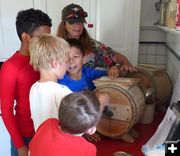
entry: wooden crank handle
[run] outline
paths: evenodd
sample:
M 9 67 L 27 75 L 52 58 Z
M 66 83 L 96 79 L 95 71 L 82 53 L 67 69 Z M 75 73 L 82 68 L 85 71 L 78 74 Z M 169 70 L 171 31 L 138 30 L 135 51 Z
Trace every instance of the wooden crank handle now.
M 110 107 L 107 106 L 105 107 L 104 108 L 103 114 L 109 117 L 111 117 L 115 114 L 108 108 Z

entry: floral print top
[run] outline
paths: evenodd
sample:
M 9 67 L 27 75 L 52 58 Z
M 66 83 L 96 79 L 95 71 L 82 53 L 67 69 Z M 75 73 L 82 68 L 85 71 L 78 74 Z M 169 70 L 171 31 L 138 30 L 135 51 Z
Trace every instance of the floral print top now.
M 109 47 L 106 46 L 100 42 L 92 39 L 91 38 L 92 50 L 88 52 L 88 57 L 87 62 L 88 63 L 84 64 L 84 67 L 96 68 L 97 67 L 108 68 L 111 64 L 112 66 L 113 61 L 114 60 L 112 60 L 115 54 L 113 49 Z

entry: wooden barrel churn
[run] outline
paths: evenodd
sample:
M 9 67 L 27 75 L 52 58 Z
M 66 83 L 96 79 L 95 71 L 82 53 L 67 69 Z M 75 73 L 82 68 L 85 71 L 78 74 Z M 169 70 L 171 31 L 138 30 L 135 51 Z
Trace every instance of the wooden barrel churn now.
M 101 78 L 94 81 L 95 86 L 96 84 L 96 89 L 93 91 L 96 93 L 104 92 L 108 92 L 110 96 L 110 99 L 109 110 L 113 112 L 113 116 L 108 116 L 104 114 L 102 114 L 102 116 L 96 128 L 99 133 L 105 136 L 117 139 L 121 138 L 121 136 L 129 131 L 140 118 L 143 112 L 145 101 L 144 96 L 141 90 L 138 86 L 139 79 L 131 78 L 123 78 L 111 79 L 107 77 L 101 77 Z
M 131 73 L 130 76 L 132 78 L 139 78 L 140 80 L 139 84 L 146 98 L 146 94 L 149 88 L 151 88 L 152 92 L 152 96 L 151 103 L 155 103 L 157 107 L 158 106 L 159 106 L 168 102 L 169 102 L 172 92 L 172 84 L 170 79 L 167 73 L 166 72 L 166 68 L 162 67 L 154 66 L 156 65 L 150 65 L 140 64 L 137 66 L 138 72 Z

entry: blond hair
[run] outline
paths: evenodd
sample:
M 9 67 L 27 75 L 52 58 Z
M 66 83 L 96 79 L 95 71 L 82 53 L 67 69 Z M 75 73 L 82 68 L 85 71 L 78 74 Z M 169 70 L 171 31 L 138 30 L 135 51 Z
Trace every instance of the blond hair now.
M 39 70 L 44 69 L 48 70 L 51 66 L 50 65 L 52 60 L 56 59 L 60 64 L 68 54 L 70 50 L 69 44 L 63 39 L 59 37 L 54 36 L 49 34 L 44 34 L 42 35 L 41 35 L 32 39 L 30 43 L 29 49 L 30 53 L 30 64 L 33 66 L 34 70 Z

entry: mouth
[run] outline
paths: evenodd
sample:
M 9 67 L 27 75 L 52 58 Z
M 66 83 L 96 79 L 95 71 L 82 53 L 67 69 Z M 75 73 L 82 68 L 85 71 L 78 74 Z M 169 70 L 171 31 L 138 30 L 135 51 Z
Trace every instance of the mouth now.
M 77 66 L 71 66 L 70 65 L 69 70 L 73 70 L 77 68 Z
M 77 30 L 73 30 L 74 32 L 79 33 L 82 31 L 79 29 Z

